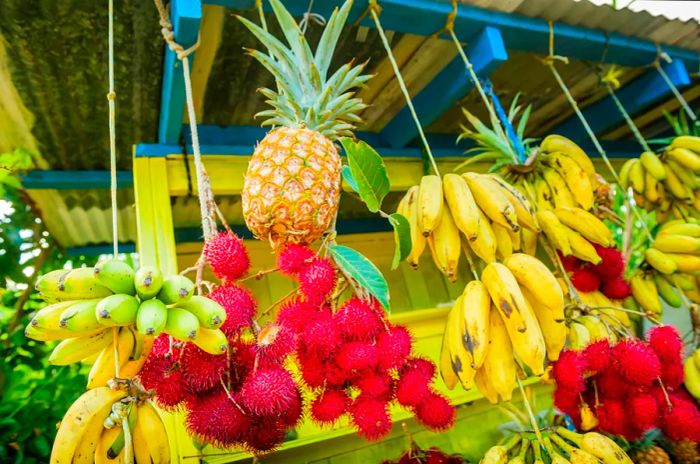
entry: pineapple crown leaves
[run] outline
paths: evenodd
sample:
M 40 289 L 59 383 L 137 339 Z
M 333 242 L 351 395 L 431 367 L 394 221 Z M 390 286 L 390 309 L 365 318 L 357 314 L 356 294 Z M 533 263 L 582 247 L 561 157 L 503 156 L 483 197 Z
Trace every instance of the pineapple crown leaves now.
M 367 62 L 354 66 L 352 62 L 342 66 L 329 77 L 328 73 L 333 53 L 352 5 L 352 0 L 348 0 L 341 8 L 334 10 L 321 36 L 315 54 L 311 50 L 298 24 L 279 0 L 270 0 L 273 11 L 282 30 L 288 46 L 265 30 L 248 20 L 239 16 L 239 20 L 246 26 L 267 49 L 268 53 L 248 49 L 248 53 L 262 64 L 274 77 L 277 84 L 277 91 L 265 88 L 259 90 L 266 98 L 271 108 L 257 113 L 255 117 L 264 117 L 263 126 L 307 127 L 333 139 L 343 136 L 351 136 L 356 124 L 363 122 L 358 115 L 366 106 L 361 99 L 354 97 L 354 89 L 361 88 L 371 76 L 362 74 Z

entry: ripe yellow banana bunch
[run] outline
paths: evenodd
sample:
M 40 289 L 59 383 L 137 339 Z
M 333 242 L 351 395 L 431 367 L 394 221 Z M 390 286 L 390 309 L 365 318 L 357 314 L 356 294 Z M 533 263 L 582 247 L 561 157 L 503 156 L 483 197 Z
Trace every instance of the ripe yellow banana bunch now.
M 545 235 L 552 245 L 564 256 L 572 256 L 597 265 L 601 260 L 592 243 L 598 244 L 605 247 L 613 246 L 613 238 L 612 233 L 604 223 L 593 214 L 579 207 L 559 207 L 552 210 L 540 210 L 535 214 Z
M 137 464 L 170 463 L 170 451 L 165 427 L 158 413 L 148 400 L 134 400 L 133 396 L 127 397 L 127 392 L 106 387 L 99 387 L 87 391 L 72 404 L 60 424 L 53 447 L 50 460 L 51 464 L 74 463 L 104 463 L 131 462 Z
M 87 388 L 102 386 L 116 376 L 115 365 L 120 365 L 119 378 L 132 378 L 144 363 L 154 337 L 164 332 L 181 341 L 191 341 L 210 354 L 222 354 L 228 349 L 228 340 L 219 328 L 225 320 L 226 312 L 219 304 L 208 298 L 193 295 L 194 285 L 187 277 L 176 275 L 163 279 L 158 269 L 145 266 L 134 272 L 129 265 L 119 260 L 111 259 L 91 268 L 52 271 L 39 278 L 36 287 L 44 299 L 52 303 L 38 311 L 25 329 L 25 336 L 42 341 L 62 340 L 53 350 L 48 362 L 57 365 L 65 365 L 81 361 L 92 366 Z
M 550 456 L 558 455 L 562 460 L 553 458 L 552 462 L 562 463 L 567 461 L 572 463 L 591 464 L 599 463 L 606 464 L 633 464 L 632 460 L 621 447 L 605 435 L 595 432 L 588 432 L 580 434 L 562 427 L 557 427 L 554 432 L 545 438 L 545 448 Z M 562 454 L 568 456 L 563 458 Z
M 690 136 L 679 136 L 658 156 L 651 152 L 645 152 L 637 159 L 630 159 L 623 166 L 620 172 L 620 182 L 622 187 L 634 189 L 636 203 L 648 210 L 654 209 L 660 214 L 658 218 L 662 223 L 670 214 L 680 217 L 697 217 L 700 211 L 700 177 L 700 137 Z
M 567 333 L 568 345 L 571 349 L 579 350 L 594 342 L 605 339 L 615 342 L 622 333 L 632 328 L 632 324 L 627 312 L 614 308 L 619 306 L 600 292 L 596 291 L 586 293 L 580 292 L 579 296 L 588 309 L 584 312 L 579 312 L 570 319 Z
M 536 375 L 544 373 L 545 357 L 552 361 L 556 360 L 565 343 L 567 330 L 564 321 L 564 296 L 558 281 L 548 268 L 535 257 L 522 253 L 514 253 L 501 264 L 497 262 L 487 264 L 482 273 L 482 279 L 469 282 L 449 313 L 442 343 L 440 369 L 443 380 L 450 389 L 459 382 L 467 390 L 475 384 L 481 393 L 493 403 L 510 400 L 513 390 L 516 386 L 516 357 Z
M 684 372 L 685 376 L 684 383 L 687 390 L 696 399 L 700 400 L 700 349 L 697 349 L 684 360 Z
M 513 186 L 496 175 L 469 173 L 461 175 L 450 173 L 442 179 L 434 175 L 424 176 L 419 186 L 412 186 L 401 201 L 397 211 L 408 219 L 411 226 L 412 249 L 406 261 L 417 268 L 419 259 L 427 244 L 437 267 L 452 281 L 456 280 L 457 269 L 462 251 L 462 234 L 471 248 L 479 258 L 488 263 L 504 259 L 518 251 L 535 254 L 539 227 L 534 216 L 534 211 L 528 200 Z

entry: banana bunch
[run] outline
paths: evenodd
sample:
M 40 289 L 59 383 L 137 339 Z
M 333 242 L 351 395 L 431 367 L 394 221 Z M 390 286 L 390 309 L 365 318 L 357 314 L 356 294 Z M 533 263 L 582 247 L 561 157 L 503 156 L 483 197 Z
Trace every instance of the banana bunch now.
M 573 349 L 579 350 L 594 342 L 605 339 L 615 342 L 633 327 L 627 311 L 614 308 L 621 306 L 598 290 L 592 292 L 578 292 L 578 297 L 586 307 L 585 311 L 577 309 L 570 315 L 567 334 L 568 346 Z
M 545 235 L 551 244 L 564 256 L 573 256 L 581 260 L 596 264 L 600 263 L 601 259 L 592 243 L 598 244 L 604 247 L 609 247 L 613 245 L 613 239 L 612 232 L 598 217 L 582 208 L 576 207 L 566 207 L 562 206 L 549 210 L 538 210 L 535 215 Z
M 684 384 L 687 390 L 696 400 L 700 400 L 700 349 L 696 349 L 693 353 L 686 358 L 684 362 Z
M 468 172 L 462 175 L 452 173 L 445 175 L 443 179 L 433 175 L 424 176 L 418 186 L 411 187 L 401 201 L 397 211 L 408 219 L 411 226 L 412 249 L 406 260 L 416 268 L 427 243 L 436 265 L 451 281 L 455 281 L 457 269 L 462 252 L 462 234 L 465 238 L 472 252 L 487 263 L 505 259 L 515 252 L 521 251 L 535 255 L 539 228 L 532 205 L 519 190 L 498 176 Z
M 632 188 L 636 203 L 648 210 L 655 209 L 659 214 L 659 220 L 663 221 L 671 214 L 677 217 L 697 217 L 700 213 L 700 177 L 700 137 L 690 136 L 679 136 L 658 156 L 651 152 L 645 152 L 638 158 L 628 160 L 620 170 L 620 184 L 624 189 Z
M 440 371 L 444 382 L 451 390 L 458 382 L 466 389 L 471 389 L 474 385 L 493 403 L 510 400 L 516 381 L 518 369 L 516 358 L 536 375 L 541 375 L 544 371 L 545 358 L 555 361 L 565 344 L 567 331 L 564 321 L 564 295 L 556 278 L 548 268 L 535 257 L 522 253 L 513 253 L 503 263 L 493 262 L 486 265 L 481 274 L 481 280 L 470 281 L 448 314 L 441 348 Z
M 107 387 L 98 387 L 86 392 L 72 404 L 61 422 L 53 445 L 50 462 L 54 464 L 73 463 L 94 463 L 98 464 L 107 463 L 164 464 L 170 462 L 170 451 L 165 427 L 158 413 L 148 400 L 139 399 L 122 390 L 113 390 Z
M 633 464 L 631 458 L 611 439 L 604 435 L 594 432 L 580 434 L 568 430 L 562 427 L 557 427 L 554 432 L 546 431 L 541 432 L 542 444 L 533 433 L 517 433 L 504 444 L 493 446 L 487 450 L 479 464 L 541 464 L 548 461 L 554 464 Z
M 49 362 L 56 365 L 65 365 L 81 361 L 92 366 L 87 388 L 102 386 L 116 376 L 115 365 L 120 365 L 119 378 L 129 378 L 137 373 L 145 361 L 154 337 L 164 332 L 181 341 L 191 341 L 208 353 L 221 354 L 227 350 L 228 342 L 220 327 L 226 318 L 225 310 L 213 300 L 200 296 L 193 296 L 194 284 L 184 276 L 175 275 L 164 279 L 156 268 L 145 266 L 135 272 L 126 263 L 112 259 L 91 268 L 52 271 L 39 278 L 36 288 L 49 305 L 38 311 L 25 329 L 26 337 L 42 341 L 61 340 L 50 355 Z

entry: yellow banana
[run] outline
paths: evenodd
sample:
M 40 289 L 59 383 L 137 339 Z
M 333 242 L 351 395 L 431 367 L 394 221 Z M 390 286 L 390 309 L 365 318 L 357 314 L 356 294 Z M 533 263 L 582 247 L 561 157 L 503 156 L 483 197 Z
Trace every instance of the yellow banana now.
M 159 414 L 150 402 L 148 401 L 138 408 L 138 418 L 137 422 L 140 426 L 144 433 L 149 438 L 147 442 L 149 453 L 154 464 L 168 464 L 171 462 L 170 457 L 170 449 L 165 426 Z
M 560 152 L 574 160 L 589 176 L 594 176 L 596 172 L 592 162 L 585 152 L 574 142 L 567 138 L 556 134 L 552 134 L 544 138 L 540 144 L 540 148 L 543 152 L 548 153 Z
M 564 296 L 560 286 L 555 276 L 543 262 L 532 256 L 520 253 L 512 254 L 503 264 L 513 273 L 521 289 L 526 288 L 533 296 L 532 304 L 541 305 L 553 313 L 555 319 L 563 319 L 564 315 Z
M 655 248 L 647 248 L 645 251 L 645 259 L 648 264 L 658 271 L 664 274 L 671 274 L 677 271 L 678 267 L 675 261 L 668 255 Z
M 552 168 L 545 168 L 543 171 L 543 175 L 552 193 L 553 202 L 556 208 L 569 207 L 576 207 L 576 202 L 564 179 L 557 171 Z
M 700 172 L 700 155 L 695 151 L 679 145 L 674 145 L 672 142 L 671 148 L 667 150 L 668 157 L 684 167 L 691 170 L 696 173 Z
M 494 222 L 502 225 L 515 231 L 519 231 L 520 227 L 518 223 L 515 208 L 510 202 L 498 184 L 490 177 L 471 172 L 463 174 L 463 175 L 477 203 L 482 211 Z
M 605 464 L 633 464 L 633 462 L 625 452 L 613 441 L 609 438 L 597 432 L 588 432 L 584 434 L 579 434 L 562 427 L 557 427 L 556 432 L 559 435 L 573 442 L 582 450 L 594 456 L 599 459 Z
M 463 328 L 462 340 L 467 350 L 471 355 L 473 368 L 478 369 L 483 365 L 487 352 L 489 336 L 489 316 L 491 305 L 490 297 L 486 288 L 481 281 L 474 280 L 469 282 L 466 286 L 461 297 Z
M 664 185 L 672 195 L 678 199 L 686 201 L 692 201 L 694 198 L 692 190 L 684 184 L 671 168 L 667 168 L 667 173 L 666 178 L 664 181 Z
M 600 318 L 593 315 L 582 315 L 575 320 L 585 326 L 590 336 L 590 341 L 592 342 L 609 339 L 612 335 L 605 324 Z
M 95 278 L 94 273 L 94 268 L 90 267 L 83 267 L 70 270 L 63 270 L 53 271 L 39 278 L 35 286 L 41 294 L 43 298 L 53 301 L 77 300 L 102 298 L 112 294 L 109 289 L 99 284 Z
M 672 171 L 681 182 L 688 188 L 692 191 L 694 191 L 700 188 L 700 181 L 694 172 L 686 167 L 681 165 L 676 161 L 668 157 L 665 161 L 667 166 L 667 171 Z
M 487 263 L 494 262 L 496 259 L 497 243 L 495 234 L 490 222 L 483 213 L 484 212 L 479 211 L 480 216 L 479 229 L 479 233 L 476 240 L 468 242 L 471 249 L 477 256 Z
M 570 244 L 573 256 L 578 257 L 576 258 L 596 264 L 600 263 L 601 259 L 592 244 L 587 240 L 578 232 L 565 226 L 566 234 Z
M 633 189 L 633 191 L 640 195 L 643 195 L 645 191 L 645 172 L 643 167 L 640 161 L 636 160 L 632 165 L 630 169 L 629 176 L 630 183 Z
M 653 243 L 653 247 L 665 253 L 695 253 L 700 251 L 700 238 L 691 237 L 689 236 L 666 233 L 657 236 Z
M 471 354 L 467 349 L 465 341 L 463 338 L 464 330 L 464 325 L 462 296 L 460 295 L 448 315 L 448 323 L 451 327 L 446 332 L 449 336 L 447 341 L 450 355 L 450 360 L 453 372 L 455 373 L 464 389 L 468 390 L 471 389 L 475 371 Z
M 565 256 L 569 256 L 572 254 L 572 250 L 567 231 L 568 228 L 561 223 L 557 217 L 552 211 L 544 210 L 539 210 L 536 214 L 539 223 L 549 242 Z
M 136 349 L 124 364 L 120 366 L 120 378 L 130 379 L 140 372 L 151 350 L 155 338 L 146 336 L 147 337 L 143 337 L 143 341 L 141 346 L 140 353 L 136 354 Z M 140 337 L 141 334 L 135 333 L 134 337 Z
M 647 151 L 640 154 L 640 161 L 646 172 L 648 172 L 655 180 L 659 181 L 663 181 L 666 177 L 666 170 L 664 165 L 658 157 L 652 152 Z
M 612 246 L 613 241 L 612 232 L 603 222 L 594 215 L 580 208 L 558 208 L 553 211 L 561 223 L 578 232 L 590 241 L 606 247 Z
M 121 427 L 117 426 L 104 430 L 97 444 L 94 457 L 95 459 L 95 464 L 119 464 L 123 462 L 122 458 L 123 452 L 119 454 L 116 458 L 110 459 L 107 455 L 108 450 L 114 441 L 121 432 Z
M 461 252 L 461 241 L 460 232 L 455 224 L 448 208 L 443 208 L 440 220 L 432 235 L 427 239 L 436 265 L 441 272 L 448 277 L 449 282 L 455 282 L 457 279 L 457 269 Z
M 667 235 L 680 235 L 697 238 L 700 237 L 700 224 L 690 223 L 682 221 L 677 222 L 672 224 L 665 224 L 661 227 L 659 231 L 658 236 Z
M 545 448 L 550 458 L 551 464 L 571 464 L 570 461 L 565 458 L 556 451 L 553 446 L 549 437 L 544 437 Z
M 480 367 L 482 368 L 477 369 L 474 379 L 474 383 L 481 394 L 492 404 L 496 404 L 499 402 L 498 393 L 494 388 L 489 377 L 488 371 L 485 366 Z
M 568 335 L 569 345 L 571 349 L 577 350 L 581 350 L 585 348 L 591 341 L 591 336 L 587 328 L 583 324 L 576 321 L 577 320 L 572 320 L 568 328 Z
M 82 337 L 87 337 L 101 332 L 105 329 L 98 329 L 94 331 L 86 332 L 79 334 L 76 333 L 64 328 L 55 329 L 43 329 L 32 326 L 31 323 L 25 328 L 25 336 L 34 340 L 41 341 L 48 341 L 65 340 L 71 338 L 75 338 L 77 334 Z
M 567 329 L 563 315 L 563 307 L 561 318 L 538 301 L 536 296 L 531 293 L 524 285 L 521 289 L 526 301 L 536 316 L 539 325 L 542 333 L 546 349 L 547 357 L 552 362 L 558 360 L 560 353 L 565 346 L 567 335 Z
M 420 225 L 420 216 L 418 200 L 419 196 L 419 186 L 413 186 L 408 191 L 406 195 L 407 199 L 406 209 L 411 231 L 412 246 L 411 251 L 406 259 L 409 264 L 414 268 L 418 267 L 419 259 L 425 248 L 426 244 L 426 239 L 423 235 L 421 226 Z
M 574 200 L 584 209 L 588 210 L 593 207 L 594 199 L 594 190 L 588 174 L 571 158 L 556 152 L 549 155 L 547 159 L 552 167 L 556 170 L 565 181 L 569 190 L 573 193 Z
M 687 390 L 695 399 L 700 399 L 700 370 L 695 361 L 695 355 L 686 358 L 684 362 L 684 374 L 685 378 L 684 383 Z
M 666 253 L 666 255 L 673 260 L 677 267 L 677 270 L 682 273 L 687 273 L 694 274 L 700 272 L 700 256 L 695 255 L 691 254 L 671 253 Z
M 479 209 L 469 188 L 464 178 L 458 174 L 450 173 L 444 176 L 443 182 L 445 199 L 457 227 L 462 231 L 469 241 L 473 241 L 478 237 L 480 217 Z
M 638 273 L 633 275 L 630 282 L 633 297 L 644 310 L 652 315 L 656 316 L 661 314 L 662 308 L 657 289 L 652 278 L 644 276 L 642 273 Z
M 62 419 L 54 441 L 50 460 L 51 464 L 61 464 L 70 463 L 78 446 L 94 417 L 101 417 L 103 421 L 110 412 L 112 404 L 124 397 L 125 393 L 119 390 L 114 391 L 106 387 L 102 387 L 87 391 L 72 404 Z
M 135 422 L 132 432 L 132 441 L 135 461 L 137 464 L 142 462 L 145 463 L 151 463 L 151 458 L 148 443 L 148 441 L 153 438 L 144 430 L 140 421 L 138 421 L 138 408 L 136 404 L 132 404 L 132 408 L 137 408 L 135 412 L 131 412 L 137 414 L 137 419 Z M 145 405 L 141 407 L 146 407 Z
M 644 177 L 645 186 L 644 195 L 647 200 L 652 203 L 657 203 L 660 201 L 662 184 L 647 171 L 645 171 L 645 179 Z
M 40 329 L 46 329 L 57 330 L 61 329 L 60 324 L 61 313 L 79 301 L 73 300 L 69 300 L 48 305 L 39 310 L 34 316 L 30 322 L 30 326 Z
M 635 158 L 631 158 L 626 161 L 620 169 L 618 175 L 620 182 L 620 186 L 626 189 L 630 186 L 630 180 L 629 176 L 632 166 L 639 160 Z
M 82 337 L 71 338 L 64 340 L 55 347 L 49 358 L 49 363 L 55 365 L 65 365 L 77 362 L 104 348 L 110 342 L 111 333 L 105 330 L 96 334 Z
M 105 429 L 104 424 L 105 419 L 109 415 L 111 408 L 111 404 L 107 403 L 103 410 L 98 413 L 93 414 L 86 423 L 81 438 L 76 447 L 73 457 L 72 464 L 93 464 L 96 448 L 102 434 Z
M 671 147 L 676 147 L 685 148 L 691 150 L 695 152 L 700 152 L 700 137 L 696 136 L 688 135 L 676 136 L 672 141 Z
M 419 223 L 421 227 L 422 234 L 427 238 L 438 225 L 442 216 L 443 204 L 444 200 L 441 180 L 439 176 L 435 175 L 427 175 L 422 177 L 419 190 L 418 199 Z
M 114 345 L 110 342 L 102 351 L 90 370 L 88 377 L 87 388 L 90 389 L 107 385 L 108 381 L 116 376 L 115 369 L 115 352 Z M 121 366 L 124 366 L 132 354 L 135 344 L 135 334 L 130 328 L 124 328 L 120 330 L 118 337 L 117 353 L 120 370 L 119 377 L 124 378 L 121 372 Z M 113 338 L 112 330 L 108 330 Z
M 514 207 L 519 225 L 534 232 L 539 232 L 539 227 L 534 216 L 534 210 L 531 204 L 527 199 L 517 188 L 501 178 L 490 173 L 488 176 L 501 187 L 502 191 L 506 197 Z
M 449 311 L 445 328 L 443 332 L 440 354 L 440 374 L 444 383 L 449 390 L 453 390 L 459 381 L 458 377 L 453 370 L 449 343 L 453 335 L 452 332 L 457 329 L 451 324 L 450 317 L 454 311 Z
M 497 223 L 494 223 L 491 225 L 496 238 L 497 252 L 497 256 L 500 260 L 504 260 L 510 256 L 513 252 L 514 246 L 507 228 Z
M 521 250 L 525 253 L 530 255 L 535 256 L 537 252 L 538 238 L 538 233 L 530 231 L 529 229 L 523 228 L 521 231 Z
M 672 284 L 665 278 L 663 274 L 654 274 L 654 280 L 660 296 L 666 303 L 673 307 L 678 308 L 682 306 L 682 300 L 681 296 L 677 293 Z
M 493 389 L 498 393 L 502 400 L 509 401 L 512 397 L 512 392 L 516 387 L 516 367 L 514 359 L 512 342 L 503 319 L 499 311 L 495 307 L 490 311 L 489 340 L 489 345 L 487 355 L 483 367 L 488 374 L 488 378 Z
M 505 265 L 498 263 L 489 263 L 482 272 L 482 279 L 494 304 L 502 316 L 515 351 L 519 358 L 538 376 L 544 372 L 544 361 L 546 350 L 543 336 L 535 315 L 527 303 L 517 282 L 511 271 Z
M 556 434 L 551 434 L 550 439 L 569 454 L 571 464 L 600 464 L 600 461 L 593 455 L 579 448 L 571 446 L 564 440 Z
M 506 229 L 510 238 L 512 244 L 513 252 L 517 252 L 521 251 L 522 245 L 522 231 L 528 229 L 521 228 L 520 232 L 514 232 L 510 229 Z
M 554 209 L 554 201 L 552 192 L 550 188 L 545 179 L 538 175 L 535 179 L 534 186 L 536 202 L 538 211 L 542 211 Z

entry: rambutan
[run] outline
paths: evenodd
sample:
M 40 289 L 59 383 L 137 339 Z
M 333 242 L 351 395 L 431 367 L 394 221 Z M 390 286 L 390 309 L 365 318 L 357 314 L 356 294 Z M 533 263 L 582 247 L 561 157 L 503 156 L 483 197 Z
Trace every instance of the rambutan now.
M 315 255 L 314 251 L 307 246 L 299 244 L 288 244 L 279 252 L 277 259 L 277 264 L 279 268 L 284 274 L 292 276 L 297 274 Z
M 226 448 L 231 447 L 243 441 L 250 423 L 249 417 L 235 404 L 231 400 L 223 389 L 221 389 L 204 396 L 200 396 L 196 402 L 188 402 L 189 408 L 186 419 L 186 425 L 189 433 L 201 441 L 211 443 L 218 447 Z
M 611 368 L 592 378 L 601 396 L 613 399 L 623 399 L 628 391 L 629 386 L 628 382 L 624 379 L 616 369 L 611 367 Z
M 229 376 L 231 381 L 233 381 L 235 385 L 239 385 L 248 374 L 254 368 L 256 356 L 256 349 L 255 345 L 252 341 L 248 341 L 238 338 L 230 341 L 230 371 Z
M 316 311 L 313 318 L 307 321 L 299 338 L 303 344 L 309 351 L 317 353 L 320 357 L 326 357 L 336 350 L 342 342 L 340 332 L 330 310 L 324 308 L 323 310 Z
M 557 253 L 562 263 L 565 270 L 570 272 L 582 267 L 584 263 L 573 255 L 568 256 L 564 256 L 558 249 Z
M 617 248 L 613 247 L 607 248 L 594 243 L 592 243 L 601 259 L 601 262 L 593 267 L 594 272 L 600 276 L 603 280 L 611 280 L 620 277 L 625 267 L 624 258 L 621 252 Z
M 415 410 L 417 420 L 430 429 L 435 430 L 445 430 L 453 425 L 456 417 L 456 409 L 444 395 L 433 391 L 429 395 L 427 399 L 420 403 Z
M 291 405 L 297 394 L 297 387 L 288 371 L 280 367 L 266 367 L 257 369 L 250 373 L 243 383 L 240 389 L 243 406 L 255 414 L 262 415 L 280 415 Z
M 428 380 L 432 380 L 435 376 L 436 372 L 436 367 L 434 363 L 430 360 L 425 358 L 419 357 L 411 357 L 406 359 L 406 361 L 400 370 L 401 373 L 405 372 L 409 370 L 413 370 L 420 371 Z
M 242 286 L 231 284 L 227 284 L 218 286 L 207 296 L 221 305 L 226 310 L 226 320 L 220 328 L 227 336 L 231 336 L 237 333 L 241 329 L 250 325 L 257 311 L 257 305 L 250 291 Z
M 214 273 L 219 279 L 237 280 L 248 272 L 250 267 L 250 261 L 248 253 L 242 239 L 232 233 L 225 231 L 219 233 L 210 239 L 205 243 L 203 253 Z
M 194 392 L 202 392 L 207 390 L 218 384 L 228 366 L 228 358 L 226 354 L 216 355 L 210 354 L 204 351 L 192 343 L 186 343 L 182 351 L 182 355 L 179 362 L 182 376 L 188 388 Z
M 554 406 L 564 413 L 571 416 L 578 413 L 579 409 L 580 399 L 578 393 L 573 393 L 567 388 L 558 386 L 555 390 L 553 396 L 553 402 Z
M 411 369 L 402 372 L 396 384 L 396 397 L 399 403 L 404 406 L 411 407 L 417 406 L 428 399 L 431 393 L 430 388 L 430 378 L 426 377 L 423 371 L 415 369 Z
M 608 281 L 604 284 L 602 289 L 602 293 L 609 298 L 623 300 L 631 295 L 631 285 L 622 277 L 620 276 Z
M 685 375 L 683 366 L 681 362 L 663 362 L 661 369 L 661 380 L 666 388 L 674 390 L 681 386 L 684 380 Z
M 350 403 L 350 399 L 344 390 L 338 389 L 326 389 L 318 395 L 311 405 L 311 417 L 315 420 L 322 423 L 333 423 L 344 414 Z
M 256 416 L 250 422 L 250 426 L 246 434 L 245 442 L 246 446 L 251 453 L 256 454 L 272 451 L 282 444 L 286 435 L 286 429 L 284 425 L 280 420 L 266 416 Z
M 598 290 L 600 284 L 600 280 L 599 276 L 588 268 L 579 268 L 572 271 L 570 280 L 577 290 L 583 292 L 592 292 Z
M 359 371 L 372 368 L 376 366 L 378 362 L 378 353 L 377 346 L 370 342 L 347 342 L 341 346 L 335 358 L 336 364 L 346 371 Z
M 391 395 L 392 379 L 387 373 L 381 373 L 370 371 L 369 373 L 365 373 L 358 378 L 353 385 L 360 389 L 361 393 L 377 398 L 389 400 Z
M 179 359 L 184 343 L 172 338 L 167 333 L 160 333 L 154 340 L 149 356 L 162 356 L 171 358 L 176 360 Z
M 312 388 L 314 388 L 323 386 L 326 381 L 326 374 L 327 370 L 326 363 L 324 360 L 314 353 L 307 353 L 303 350 L 298 350 L 297 354 L 302 378 L 306 385 Z
M 319 311 L 317 307 L 306 301 L 301 298 L 297 297 L 285 301 L 282 305 L 277 316 L 277 322 L 282 326 L 290 328 L 294 333 L 298 333 L 302 332 L 307 324 L 314 319 Z
M 285 428 L 292 428 L 296 426 L 302 418 L 304 401 L 301 392 L 297 388 L 296 394 L 287 409 L 281 414 L 280 419 Z
M 607 398 L 602 398 L 597 406 L 595 406 L 595 413 L 599 421 L 599 429 L 605 432 L 616 435 L 623 433 L 626 430 L 628 422 L 627 415 L 623 401 Z
M 690 402 L 675 394 L 670 394 L 671 410 L 669 411 L 664 402 L 660 407 L 661 415 L 660 428 L 669 439 L 676 441 L 690 440 L 694 442 L 700 441 L 700 413 L 694 403 Z
M 638 432 L 645 432 L 656 427 L 659 417 L 659 411 L 658 404 L 653 395 L 647 393 L 637 395 L 630 398 L 626 401 L 627 410 L 630 415 L 630 423 Z
M 407 328 L 399 325 L 391 325 L 388 330 L 383 330 L 377 338 L 377 345 L 379 357 L 379 366 L 386 370 L 402 366 L 411 352 L 412 344 L 412 338 Z
M 671 325 L 664 325 L 651 328 L 647 333 L 647 338 L 652 348 L 657 355 L 664 363 L 671 362 L 680 364 L 683 350 L 683 343 L 677 329 Z
M 336 272 L 330 260 L 326 258 L 315 257 L 299 271 L 298 276 L 301 291 L 309 302 L 319 304 L 324 302 L 330 295 L 336 284 Z
M 328 385 L 337 387 L 344 386 L 347 381 L 353 376 L 359 376 L 363 371 L 359 371 L 351 372 L 344 369 L 337 364 L 333 359 L 329 359 L 326 363 L 326 381 Z
M 553 365 L 552 374 L 558 386 L 570 389 L 574 393 L 578 393 L 585 390 L 585 384 L 583 375 L 585 368 L 585 361 L 579 352 L 571 350 L 565 350 L 560 353 L 558 361 Z
M 338 325 L 343 336 L 349 339 L 366 340 L 370 340 L 379 334 L 383 329 L 382 321 L 379 315 L 371 303 L 358 297 L 353 297 L 346 301 L 337 311 L 335 315 Z
M 594 373 L 600 373 L 607 369 L 611 362 L 611 354 L 609 340 L 604 339 L 599 341 L 592 343 L 585 348 L 582 354 L 583 358 L 585 361 L 586 371 Z
M 261 329 L 257 338 L 256 351 L 261 361 L 266 362 L 282 362 L 286 356 L 296 349 L 297 337 L 291 330 L 279 324 L 271 323 Z
M 350 411 L 353 423 L 357 426 L 359 435 L 369 440 L 376 440 L 386 435 L 390 432 L 392 424 L 389 414 L 387 402 L 363 395 L 359 395 L 353 402 L 350 408 Z
M 618 364 L 618 369 L 622 376 L 628 381 L 635 384 L 644 385 L 650 385 L 661 373 L 661 364 L 659 358 L 649 345 L 640 341 L 630 339 L 626 339 L 618 342 L 613 348 L 613 354 Z
M 139 374 L 140 379 L 143 386 L 146 390 L 153 390 L 155 393 L 155 401 L 164 409 L 171 410 L 179 406 L 186 398 L 188 394 L 188 389 L 179 367 L 178 362 L 164 356 L 157 356 L 150 353 Z

